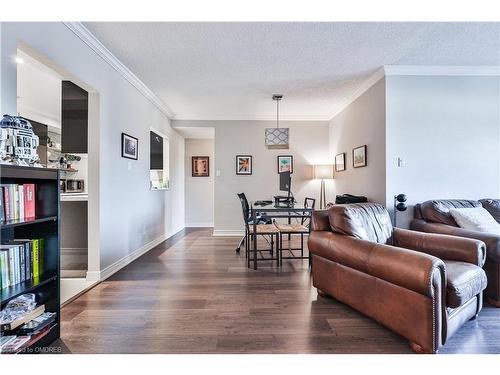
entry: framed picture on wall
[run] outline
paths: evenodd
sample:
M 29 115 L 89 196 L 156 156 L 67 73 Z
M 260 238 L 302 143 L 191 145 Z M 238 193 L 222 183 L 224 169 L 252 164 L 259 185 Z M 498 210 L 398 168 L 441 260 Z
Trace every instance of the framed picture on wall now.
M 252 156 L 250 155 L 237 155 L 236 158 L 236 175 L 251 175 L 253 167 L 252 162 Z
M 138 139 L 127 134 L 123 133 L 121 135 L 121 140 L 122 148 L 121 146 L 122 153 L 122 157 L 131 159 L 138 160 Z
M 193 156 L 192 159 L 192 177 L 209 177 L 209 157 L 207 156 Z
M 291 155 L 281 155 L 277 156 L 277 167 L 278 173 L 288 172 L 293 173 L 293 156 Z
M 335 171 L 337 172 L 344 171 L 346 170 L 346 166 L 345 161 L 346 153 L 340 153 L 335 156 Z
M 354 168 L 365 167 L 367 164 L 367 147 L 368 146 L 364 145 L 353 149 L 353 166 Z

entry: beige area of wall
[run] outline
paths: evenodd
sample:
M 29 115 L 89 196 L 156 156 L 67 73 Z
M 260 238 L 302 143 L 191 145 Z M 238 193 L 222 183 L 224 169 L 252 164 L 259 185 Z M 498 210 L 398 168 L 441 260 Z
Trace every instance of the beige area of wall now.
M 270 150 L 266 148 L 264 140 L 265 128 L 276 126 L 274 121 L 201 121 L 173 120 L 173 127 L 215 127 L 215 173 L 220 170 L 220 176 L 215 176 L 215 204 L 214 229 L 216 234 L 224 234 L 237 233 L 243 228 L 241 207 L 236 195 L 240 192 L 245 192 L 249 200 L 270 199 L 279 192 L 279 177 L 277 171 L 277 155 L 292 155 L 294 159 L 294 172 L 292 178 L 292 190 L 297 200 L 301 202 L 307 197 L 319 198 L 320 181 L 312 179 L 312 164 L 320 164 L 331 163 L 332 159 L 329 149 L 329 131 L 328 122 L 306 121 L 282 122 L 280 127 L 290 127 L 290 150 Z M 253 155 L 253 174 L 249 176 L 236 175 L 236 155 Z M 330 181 L 327 185 L 327 200 L 332 201 L 334 192 Z
M 214 139 L 193 139 L 185 138 L 185 214 L 187 227 L 213 227 L 214 221 Z M 209 177 L 192 177 L 192 156 L 209 156 Z
M 385 135 L 385 81 L 383 78 L 375 84 L 330 121 L 330 153 L 334 156 L 340 153 L 346 153 L 346 170 L 334 174 L 335 189 L 337 194 L 350 194 L 367 196 L 369 200 L 385 204 L 385 161 L 386 144 Z M 352 149 L 363 145 L 367 145 L 367 167 L 353 168 Z

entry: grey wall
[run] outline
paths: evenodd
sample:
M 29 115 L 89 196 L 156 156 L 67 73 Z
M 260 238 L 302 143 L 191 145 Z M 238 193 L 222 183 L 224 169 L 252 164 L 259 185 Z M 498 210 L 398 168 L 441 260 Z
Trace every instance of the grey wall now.
M 214 139 L 193 139 L 185 138 L 185 208 L 186 226 L 191 227 L 213 227 L 214 223 L 214 177 L 215 173 L 214 166 Z M 209 177 L 192 177 L 192 156 L 209 156 Z
M 367 196 L 369 200 L 385 204 L 385 150 L 386 146 L 385 133 L 385 80 L 381 79 L 330 121 L 330 152 L 332 156 L 344 152 L 346 153 L 346 170 L 334 174 L 334 182 L 336 194 L 342 194 L 347 193 Z M 352 149 L 362 145 L 367 145 L 367 167 L 353 168 Z
M 1 97 L 0 101 L 1 113 L 16 113 L 16 67 L 12 59 L 20 42 L 25 43 L 92 87 L 100 94 L 98 139 L 89 139 L 98 148 L 99 204 L 99 230 L 100 266 L 101 270 L 154 240 L 182 229 L 184 225 L 184 139 L 171 128 L 168 120 L 155 106 L 62 23 L 1 23 Z M 149 191 L 149 130 L 151 126 L 170 136 L 171 181 L 172 189 L 168 191 Z M 139 138 L 139 157 L 137 162 L 121 158 L 121 142 L 120 138 L 122 131 Z M 89 173 L 93 169 L 89 163 Z
M 410 205 L 434 198 L 466 198 L 475 199 L 500 196 L 500 110 L 499 77 L 479 76 L 386 76 L 387 107 L 387 200 L 392 208 L 392 196 L 399 193 L 404 193 L 408 195 Z M 405 213 L 398 213 L 398 226 L 406 226 L 413 214 L 411 209 Z M 405 167 L 397 168 L 397 157 L 405 158 Z
M 215 127 L 215 171 L 220 170 L 220 176 L 215 176 L 215 206 L 214 229 L 216 234 L 227 234 L 240 232 L 242 228 L 242 218 L 241 207 L 237 198 L 236 193 L 245 192 L 249 200 L 270 199 L 279 192 L 279 178 L 277 172 L 277 155 L 294 155 L 294 173 L 292 179 L 292 189 L 298 201 L 302 201 L 307 196 L 318 199 L 320 182 L 316 180 L 311 180 L 312 174 L 311 165 L 331 163 L 332 159 L 329 150 L 329 131 L 328 122 L 282 122 L 281 127 L 290 127 L 290 150 L 268 150 L 265 146 L 264 140 L 265 128 L 275 126 L 275 122 L 271 121 L 174 121 L 172 126 L 187 127 Z M 235 159 L 238 154 L 246 154 L 253 155 L 253 174 L 249 176 L 239 176 L 235 174 Z M 333 190 L 331 184 L 327 184 L 327 200 L 333 200 Z

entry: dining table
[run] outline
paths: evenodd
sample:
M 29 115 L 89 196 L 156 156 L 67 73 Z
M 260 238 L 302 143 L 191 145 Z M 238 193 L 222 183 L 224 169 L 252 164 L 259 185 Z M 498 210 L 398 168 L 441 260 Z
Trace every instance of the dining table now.
M 254 201 L 250 203 L 250 218 L 253 228 L 253 245 L 250 251 L 253 252 L 253 259 L 249 260 L 249 265 L 253 262 L 253 269 L 257 271 L 257 261 L 258 263 L 257 254 L 258 251 L 257 246 L 257 227 L 258 223 L 257 216 L 264 215 L 270 219 L 286 219 L 290 224 L 293 219 L 301 220 L 304 218 L 311 218 L 314 209 L 312 207 L 308 207 L 301 203 L 285 203 L 275 204 L 274 202 L 265 204 L 261 203 L 264 201 Z

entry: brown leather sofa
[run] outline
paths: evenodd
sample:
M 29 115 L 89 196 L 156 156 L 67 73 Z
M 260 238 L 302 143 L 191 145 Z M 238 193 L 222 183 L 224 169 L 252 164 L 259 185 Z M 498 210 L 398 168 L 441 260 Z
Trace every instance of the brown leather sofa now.
M 327 210 L 314 212 L 311 224 L 312 231 L 308 240 L 309 249 L 312 254 L 313 285 L 317 288 L 319 296 L 330 296 L 352 307 L 408 339 L 412 350 L 422 353 L 436 353 L 465 322 L 476 317 L 482 307 L 482 292 L 486 286 L 486 277 L 482 268 L 485 258 L 485 245 L 481 241 L 457 237 L 416 232 L 392 227 L 388 213 L 383 206 L 371 203 L 336 205 Z
M 480 202 L 483 207 L 491 214 L 498 223 L 500 223 L 500 199 L 481 199 Z
M 476 239 L 483 241 L 486 244 L 487 252 L 486 262 L 484 266 L 488 280 L 488 285 L 485 292 L 486 299 L 492 306 L 500 307 L 500 236 L 493 234 L 463 229 L 459 227 L 449 212 L 449 208 L 456 208 L 479 207 L 483 204 L 485 208 L 499 221 L 500 215 L 500 200 L 487 199 L 482 201 L 466 200 L 430 200 L 416 205 L 414 211 L 414 218 L 410 225 L 410 229 L 424 232 L 444 234 Z

